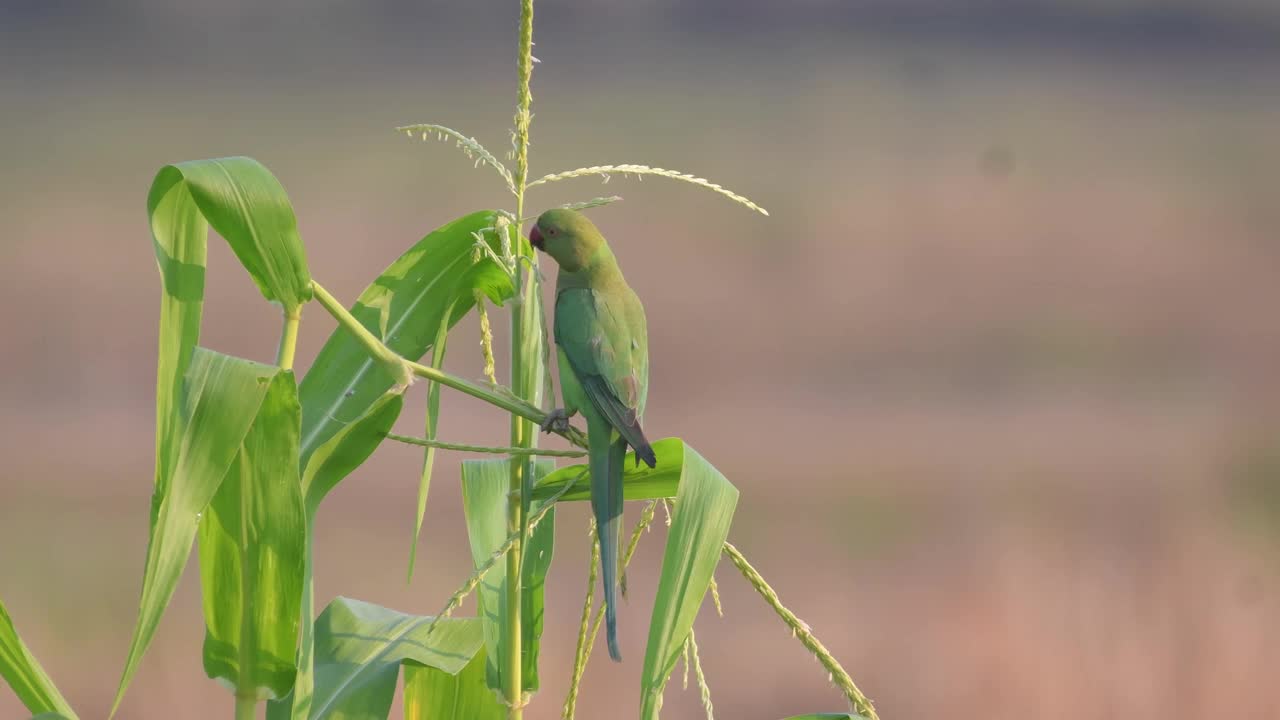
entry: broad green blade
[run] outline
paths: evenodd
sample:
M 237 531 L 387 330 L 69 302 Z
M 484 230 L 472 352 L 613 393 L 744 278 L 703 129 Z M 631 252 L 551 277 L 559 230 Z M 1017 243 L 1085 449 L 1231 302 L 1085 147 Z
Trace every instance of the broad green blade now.
M 677 438 L 665 438 L 651 444 L 657 459 L 656 468 L 650 468 L 641 462 L 638 467 L 633 453 L 628 453 L 624 461 L 623 487 L 625 500 L 642 500 L 675 497 L 684 468 L 685 448 L 683 441 Z M 561 468 L 537 481 L 532 494 L 534 500 L 544 500 L 559 491 L 566 482 L 574 482 L 574 486 L 560 498 L 560 502 L 574 500 L 581 501 L 590 499 L 590 480 L 586 463 Z
M 363 463 L 377 448 L 396 421 L 403 407 L 403 394 L 396 392 L 387 392 L 377 398 L 354 420 L 345 424 L 309 455 L 303 469 L 302 484 L 309 515 L 313 517 L 323 499 L 340 482 Z
M 138 620 L 112 709 L 114 715 L 177 583 L 194 537 L 198 516 L 215 493 L 257 412 L 275 369 L 197 349 L 202 311 L 209 224 L 223 235 L 264 295 L 292 312 L 311 297 L 311 282 L 293 214 L 280 183 L 260 164 L 248 158 L 228 158 L 167 165 L 156 175 L 148 196 L 148 212 L 162 288 L 157 369 L 156 459 L 149 541 Z
M 404 663 L 404 689 L 403 699 L 405 720 L 503 720 L 507 715 L 506 710 L 486 683 L 486 654 L 483 645 L 465 668 L 455 675 L 430 667 L 411 662 Z
M 186 237 L 193 235 L 204 238 L 210 225 L 227 241 L 266 299 L 279 303 L 288 311 L 294 311 L 312 298 L 311 280 L 293 209 L 283 188 L 269 170 L 255 160 L 244 156 L 184 162 L 162 168 L 153 182 L 148 203 L 158 256 L 166 243 L 161 237 Z
M 684 445 L 683 466 L 654 606 L 641 681 L 642 700 L 641 717 L 645 720 L 657 720 L 666 681 L 680 656 L 724 545 L 738 498 L 738 491 L 726 478 L 691 447 Z
M 274 720 L 288 718 L 304 720 L 309 716 L 314 688 L 314 640 L 315 594 L 313 574 L 311 529 L 315 527 L 315 518 L 321 502 L 327 493 L 365 461 L 377 447 L 394 424 L 403 406 L 403 394 L 389 391 L 376 400 L 361 417 L 343 427 L 310 455 L 302 476 L 302 485 L 305 502 L 308 533 L 305 550 L 302 601 L 299 617 L 301 628 L 297 657 L 297 674 L 292 693 L 284 699 L 268 702 L 268 718 Z
M 279 369 L 197 348 L 193 355 L 186 376 L 179 415 L 170 434 L 162 435 L 157 449 L 158 469 L 153 496 L 149 538 L 138 619 L 113 707 L 113 715 L 150 641 L 180 577 L 194 541 L 199 518 L 219 488 L 243 442 Z M 172 464 L 158 462 L 172 456 Z
M 75 714 L 49 677 L 21 639 L 4 605 L 0 601 L 0 674 L 14 691 L 21 702 L 35 715 L 45 714 L 75 720 Z
M 401 663 L 410 660 L 456 676 L 483 647 L 483 634 L 478 620 L 445 618 L 428 634 L 432 617 L 408 615 L 357 600 L 339 598 L 330 604 L 316 621 L 316 689 L 310 717 L 314 720 L 325 718 L 370 718 L 385 719 L 394 695 Z
M 433 341 L 443 318 L 452 326 L 474 306 L 473 289 L 480 289 L 499 305 L 512 295 L 511 281 L 505 270 L 485 256 L 477 261 L 474 249 L 479 234 L 495 253 L 501 249 L 493 228 L 498 216 L 490 210 L 466 215 L 430 233 L 389 266 L 359 297 L 350 311 L 357 320 L 395 352 L 415 362 L 423 356 Z M 304 464 L 313 451 L 362 413 L 395 383 L 393 379 L 350 334 L 339 328 L 331 335 L 301 383 L 300 394 L 303 408 L 302 457 Z
M 277 373 L 234 462 L 200 522 L 199 551 L 206 633 L 203 656 L 207 676 L 223 681 L 238 695 L 266 699 L 283 697 L 294 684 L 306 537 L 302 491 L 299 478 L 298 453 L 300 410 L 293 373 L 285 371 Z
M 504 459 L 464 461 L 462 465 L 463 502 L 473 560 L 477 569 L 485 564 L 505 542 L 509 534 L 507 523 L 507 498 L 510 476 L 510 463 Z M 554 543 L 554 508 L 529 534 L 522 571 L 522 691 L 531 692 L 539 688 L 538 667 L 539 644 L 543 628 L 544 586 L 552 559 Z M 484 622 L 484 634 L 488 658 L 486 678 L 489 686 L 510 698 L 501 668 L 505 668 L 508 655 L 504 622 L 510 616 L 506 610 L 506 564 L 500 562 L 486 574 L 478 590 L 478 614 Z M 555 466 L 551 460 L 541 459 L 534 464 L 535 478 L 548 472 Z

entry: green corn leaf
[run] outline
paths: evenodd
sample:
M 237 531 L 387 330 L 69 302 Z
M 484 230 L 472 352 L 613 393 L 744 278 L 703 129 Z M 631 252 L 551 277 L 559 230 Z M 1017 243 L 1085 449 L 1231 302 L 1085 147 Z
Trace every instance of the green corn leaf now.
M 483 645 L 464 669 L 455 675 L 436 668 L 412 662 L 404 662 L 403 700 L 405 720 L 503 720 L 507 715 L 505 707 L 499 703 L 495 694 L 486 684 L 486 654 Z
M 623 487 L 625 500 L 642 500 L 675 497 L 685 468 L 685 443 L 677 438 L 667 438 L 651 443 L 658 461 L 654 469 L 642 463 L 637 465 L 633 453 L 629 453 L 624 461 Z M 590 500 L 590 477 L 584 471 L 588 465 L 580 464 L 560 468 L 544 477 L 536 483 L 532 494 L 533 500 L 544 500 L 557 492 L 569 481 L 575 485 L 561 497 L 559 501 Z
M 148 213 L 162 286 L 157 373 L 156 461 L 149 541 L 138 620 L 113 706 L 115 712 L 166 607 L 189 554 L 199 515 L 215 494 L 263 400 L 276 369 L 197 350 L 203 301 L 208 232 L 211 225 L 224 237 L 267 299 L 279 302 L 290 313 L 311 297 L 311 283 L 293 213 L 282 187 L 266 168 L 247 157 L 187 162 L 164 167 L 157 173 L 148 196 Z
M 203 242 L 211 225 L 228 243 L 267 300 L 278 302 L 288 311 L 294 311 L 312 298 L 311 280 L 294 213 L 284 189 L 270 171 L 255 160 L 244 156 L 184 162 L 162 168 L 153 182 L 147 203 L 159 255 L 170 251 L 164 238 L 185 242 Z M 167 263 L 161 259 L 162 273 Z
M 507 496 L 511 471 L 508 459 L 466 460 L 462 465 L 463 502 L 473 560 L 477 569 L 485 564 L 507 539 L 510 533 L 507 524 Z M 522 571 L 522 691 L 531 692 L 539 688 L 538 667 L 539 644 L 543 626 L 545 580 L 552 560 L 554 543 L 554 508 L 529 534 Z M 484 634 L 488 657 L 486 677 L 489 686 L 509 697 L 501 668 L 506 667 L 507 649 L 504 621 L 509 617 L 506 607 L 506 563 L 498 563 L 484 578 L 478 590 L 478 614 L 484 622 Z M 544 475 L 554 467 L 552 460 L 540 459 L 534 463 L 534 478 Z
M 132 678 L 178 582 L 194 541 L 200 516 L 218 490 L 258 413 L 279 369 L 197 348 L 192 356 L 178 406 L 180 412 L 170 432 L 160 436 L 157 451 L 157 477 L 153 494 L 149 537 L 138 618 L 112 711 L 113 715 Z
M 292 693 L 284 698 L 268 702 L 268 718 L 305 720 L 309 716 L 314 690 L 314 634 L 315 600 L 312 531 L 320 504 L 327 493 L 365 461 L 377 447 L 394 424 L 403 407 L 403 395 L 398 392 L 387 392 L 373 403 L 360 418 L 344 426 L 311 454 L 302 475 L 301 487 L 305 500 L 307 533 L 304 562 L 302 597 L 299 619 L 301 626 L 297 657 L 297 674 Z
M 433 343 L 443 318 L 452 326 L 474 306 L 473 289 L 480 289 L 499 305 L 513 294 L 510 276 L 487 256 L 476 261 L 474 249 L 479 234 L 496 254 L 501 248 L 493 228 L 499 217 L 493 211 L 483 211 L 464 216 L 430 233 L 396 260 L 360 295 L 351 311 L 356 319 L 397 354 L 414 361 L 421 358 Z M 304 465 L 313 452 L 363 412 L 396 382 L 350 334 L 339 328 L 330 336 L 301 383 L 300 394 L 303 410 L 301 450 Z
M 200 522 L 199 551 L 206 630 L 203 655 L 205 673 L 231 687 L 238 696 L 252 696 L 263 700 L 283 697 L 293 685 L 303 579 L 306 532 L 298 462 L 300 411 L 292 372 L 276 373 L 257 416 L 227 474 Z
M 635 464 L 633 453 L 624 463 L 624 497 L 629 500 L 676 497 L 676 509 L 664 556 L 663 569 L 651 622 L 642 683 L 642 718 L 656 718 L 666 680 L 683 648 L 698 608 L 705 594 L 725 540 L 738 497 L 737 490 L 704 458 L 678 438 L 667 438 L 653 443 L 658 465 L 654 468 Z M 586 500 L 590 498 L 590 483 L 583 464 L 561 468 L 539 480 L 532 493 L 535 500 L 545 499 L 570 483 L 574 483 L 560 500 Z
M 0 674 L 15 692 L 21 702 L 34 714 L 55 717 L 64 717 L 68 720 L 76 720 L 75 714 L 42 667 L 20 638 L 4 605 L 0 601 Z
M 370 456 L 393 426 L 403 407 L 403 395 L 398 392 L 387 392 L 375 399 L 358 418 L 345 424 L 309 455 L 302 476 L 302 485 L 309 516 L 314 516 L 323 498 L 340 482 L 363 463 Z
M 641 681 L 642 703 L 640 716 L 646 720 L 656 720 L 661 706 L 663 689 L 682 651 L 724 545 L 738 498 L 738 491 L 725 477 L 692 448 L 684 445 L 682 470 L 652 615 Z
M 148 214 L 162 287 L 157 375 L 156 487 L 174 476 L 183 428 L 183 383 L 199 338 L 205 279 L 208 231 L 211 222 L 229 243 L 267 297 L 292 310 L 311 296 L 310 282 L 288 199 L 273 176 L 261 165 L 247 157 L 187 162 L 162 168 L 154 180 L 148 196 Z
M 395 691 L 401 663 L 408 660 L 454 675 L 460 673 L 483 648 L 483 634 L 479 620 L 445 618 L 428 634 L 431 617 L 408 615 L 357 600 L 338 598 L 329 605 L 316 621 L 316 692 L 309 717 L 313 720 L 328 718 L 386 720 Z

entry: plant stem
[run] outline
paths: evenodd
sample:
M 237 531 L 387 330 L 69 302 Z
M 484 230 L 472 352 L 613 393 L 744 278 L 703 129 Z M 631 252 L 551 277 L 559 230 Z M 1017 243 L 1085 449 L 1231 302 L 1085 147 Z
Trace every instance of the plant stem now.
M 521 720 L 523 708 L 522 585 L 523 546 L 527 529 L 526 518 L 527 504 L 526 485 L 532 471 L 532 457 L 512 457 L 508 504 L 508 532 L 517 534 L 518 540 L 507 557 L 506 614 L 503 624 L 507 651 L 504 685 L 509 720 Z M 531 249 L 521 242 L 519 224 L 513 224 L 506 229 L 514 235 L 511 245 L 517 258 L 517 298 L 511 321 L 511 388 L 518 399 L 535 402 L 542 386 L 541 346 L 540 301 L 532 275 L 536 270 L 536 260 Z M 521 0 L 517 60 L 518 82 L 518 104 L 515 120 L 516 169 L 514 174 L 516 218 L 523 217 L 524 196 L 528 173 L 528 155 L 531 96 L 533 0 Z M 532 425 L 525 417 L 512 415 L 510 445 L 517 448 L 531 448 L 537 440 Z M 528 268 L 521 268 L 520 255 L 529 258 Z
M 356 319 L 344 306 L 321 285 L 313 280 L 312 285 L 315 298 L 345 330 L 354 336 L 378 362 L 382 363 L 385 369 L 398 384 L 406 387 L 412 380 L 413 371 L 409 368 L 407 361 L 385 345 Z M 430 378 L 446 385 L 450 384 L 434 378 Z M 422 366 L 420 366 L 430 372 L 438 372 Z
M 547 414 L 519 397 L 513 391 L 502 388 L 492 389 L 449 374 L 443 371 L 409 361 L 405 361 L 410 373 L 427 379 L 489 403 L 514 415 L 531 422 L 540 424 L 546 420 Z M 579 429 L 571 428 L 563 433 L 556 432 L 573 444 L 585 448 L 586 444 L 586 437 Z
M 236 720 L 256 720 L 257 700 L 254 696 L 244 696 L 236 694 L 235 717 Z
M 489 403 L 525 420 L 540 424 L 546 420 L 547 414 L 519 397 L 512 391 L 501 387 L 494 389 L 452 375 L 440 370 L 409 361 L 402 361 L 412 374 L 427 379 Z M 553 431 L 565 438 L 571 443 L 586 449 L 586 435 L 581 431 L 572 427 L 565 432 Z
M 394 378 L 402 371 L 411 379 L 415 375 L 476 398 L 539 425 L 547 419 L 547 413 L 521 399 L 505 388 L 485 386 L 453 375 L 442 370 L 405 359 L 387 347 L 352 316 L 341 303 L 318 283 L 313 282 L 315 295 L 325 309 L 342 327 L 353 335 L 375 359 L 384 364 Z M 554 431 L 572 444 L 582 448 L 586 448 L 586 435 L 575 427 L 564 432 Z
M 782 605 L 776 593 L 736 547 L 726 541 L 723 551 L 757 591 L 791 629 L 792 633 L 819 661 L 828 672 L 830 679 L 846 696 L 855 711 L 871 720 L 879 720 L 873 704 L 856 686 L 840 664 L 813 634 L 810 628 L 791 611 Z
M 496 447 L 447 442 L 426 438 L 420 438 L 388 433 L 385 438 L 399 442 L 424 447 L 455 451 L 526 456 L 570 457 L 575 458 L 586 456 L 586 452 L 579 450 L 555 450 L 535 448 L 503 447 Z
M 300 308 L 291 312 L 286 310 L 284 314 L 284 323 L 277 355 L 277 365 L 284 370 L 292 370 L 296 348 L 301 312 Z

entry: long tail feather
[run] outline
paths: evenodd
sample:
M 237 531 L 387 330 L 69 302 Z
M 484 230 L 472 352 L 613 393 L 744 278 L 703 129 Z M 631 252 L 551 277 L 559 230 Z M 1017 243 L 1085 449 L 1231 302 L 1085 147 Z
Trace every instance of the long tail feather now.
M 588 421 L 589 461 L 591 476 L 593 512 L 596 518 L 601 554 L 601 571 L 604 589 L 607 641 L 610 657 L 615 661 L 622 661 L 618 645 L 616 623 L 618 575 L 619 528 L 623 511 L 623 496 L 622 479 L 626 444 L 625 440 L 612 438 L 612 429 L 607 422 L 592 422 Z
M 650 468 L 656 468 L 656 456 L 650 443 L 641 434 L 642 445 L 638 446 L 634 446 L 635 454 L 635 464 L 637 468 L 642 460 Z

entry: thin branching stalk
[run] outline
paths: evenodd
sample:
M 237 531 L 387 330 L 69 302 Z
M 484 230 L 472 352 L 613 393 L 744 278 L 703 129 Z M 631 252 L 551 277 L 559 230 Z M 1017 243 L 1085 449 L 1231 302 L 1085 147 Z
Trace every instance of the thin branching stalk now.
M 769 214 L 766 210 L 747 198 L 706 179 L 678 171 L 635 164 L 590 166 L 547 175 L 527 184 L 529 188 L 547 183 L 585 176 L 601 176 L 606 182 L 614 174 L 643 176 L 647 175 L 664 177 L 697 185 L 713 191 L 766 216 Z
M 498 267 L 502 269 L 512 280 L 513 285 L 516 281 L 515 272 L 515 259 L 505 252 L 501 255 L 491 247 L 484 239 L 482 232 L 473 232 L 472 234 L 476 241 L 473 247 L 473 263 L 478 263 L 482 259 L 487 257 Z M 495 233 L 504 248 L 510 245 L 510 234 L 505 228 L 509 221 L 504 217 L 499 217 L 494 227 L 484 230 Z
M 411 445 L 452 451 L 525 456 L 539 456 L 581 458 L 587 455 L 586 451 L 576 450 L 557 450 L 538 448 L 497 447 L 448 442 L 430 439 L 387 433 L 387 439 Z
M 709 580 L 709 590 L 718 616 L 723 618 L 724 614 L 718 589 L 718 584 L 715 579 L 714 574 Z
M 595 585 L 600 558 L 600 549 L 597 541 L 595 521 L 592 517 L 589 523 L 589 540 L 592 550 L 590 554 L 587 588 L 575 649 L 575 660 L 572 672 L 570 685 L 563 708 L 562 720 L 573 720 L 582 676 L 584 672 L 588 653 L 587 646 L 591 614 L 594 603 Z
M 701 700 L 708 720 L 714 720 L 713 706 L 710 691 L 700 662 L 700 658 L 694 630 L 691 627 L 687 642 L 687 649 L 692 661 L 695 676 L 699 687 Z
M 578 211 L 604 206 L 615 202 L 622 201 L 622 196 L 609 196 L 597 197 L 590 200 L 563 204 L 559 206 L 560 208 Z
M 854 711 L 871 720 L 878 720 L 873 704 L 856 686 L 840 664 L 814 635 L 808 625 L 797 617 L 794 613 L 782 605 L 776 593 L 736 547 L 727 541 L 724 546 L 724 552 L 743 575 L 773 609 L 807 650 L 812 653 L 829 673 L 829 678 L 847 697 Z
M 690 656 L 689 641 L 687 637 L 683 647 L 682 655 L 683 659 L 682 690 L 687 691 L 688 687 L 689 672 L 690 666 Z
M 416 124 L 396 128 L 397 131 L 405 132 L 408 137 L 420 136 L 422 140 L 429 140 L 432 136 L 439 139 L 452 138 L 455 142 L 456 146 L 477 163 L 483 163 L 488 165 L 498 172 L 511 192 L 515 194 L 515 186 L 510 170 L 474 138 L 467 136 L 460 132 L 441 125 L 431 124 Z
M 492 385 L 497 385 L 496 372 L 496 365 L 492 348 L 493 338 L 491 326 L 485 303 L 485 298 L 482 292 L 476 290 L 475 295 L 476 308 L 478 313 L 481 338 L 481 345 L 484 362 L 484 375 Z
M 530 83 L 532 71 L 533 0 L 521 0 L 521 9 L 518 42 L 517 69 L 518 77 L 517 108 L 514 120 L 513 142 L 516 162 L 514 181 L 517 202 L 516 217 L 523 217 L 523 196 L 527 185 L 530 136 L 529 132 L 532 116 L 531 112 L 532 98 Z

